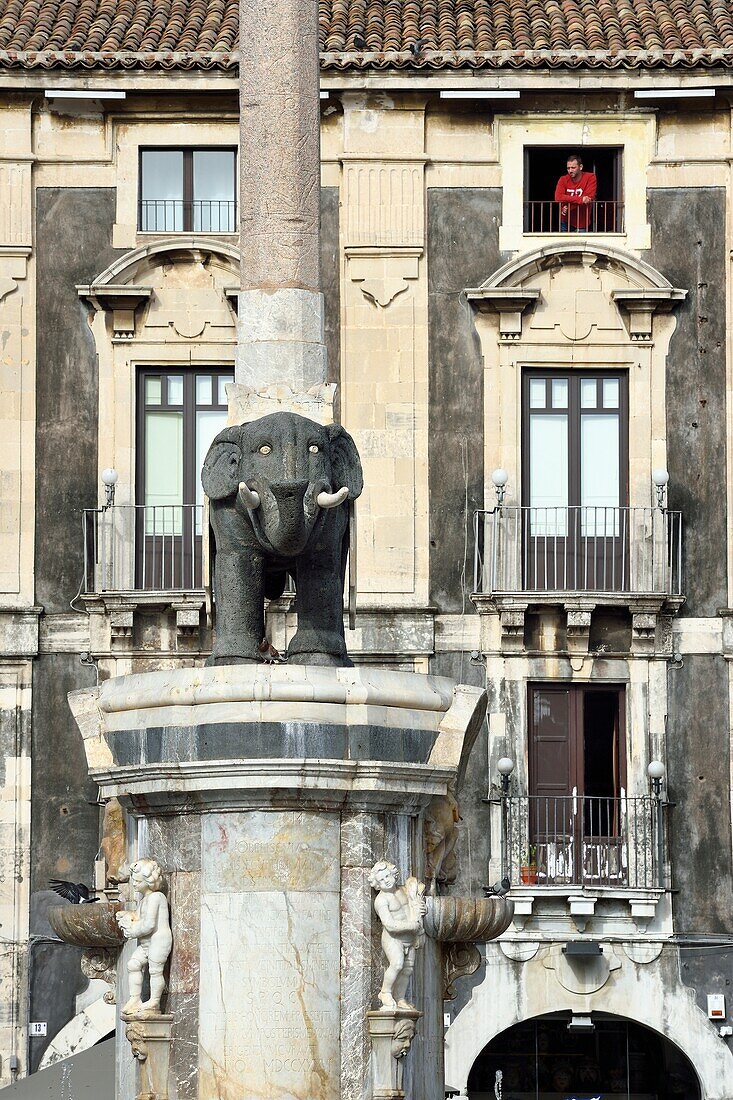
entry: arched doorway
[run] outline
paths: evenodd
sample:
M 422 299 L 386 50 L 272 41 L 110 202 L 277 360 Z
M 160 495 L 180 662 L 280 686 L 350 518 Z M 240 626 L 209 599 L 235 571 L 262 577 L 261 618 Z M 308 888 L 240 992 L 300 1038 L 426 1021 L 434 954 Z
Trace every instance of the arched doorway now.
M 632 1021 L 594 1012 L 591 1026 L 585 1029 L 569 1028 L 570 1014 L 556 1014 L 534 1018 L 516 1025 L 499 1034 L 486 1046 L 474 1063 L 468 1078 L 468 1095 L 471 1100 L 644 1100 L 701 1100 L 702 1095 L 698 1078 L 690 1061 L 676 1046 L 659 1034 Z

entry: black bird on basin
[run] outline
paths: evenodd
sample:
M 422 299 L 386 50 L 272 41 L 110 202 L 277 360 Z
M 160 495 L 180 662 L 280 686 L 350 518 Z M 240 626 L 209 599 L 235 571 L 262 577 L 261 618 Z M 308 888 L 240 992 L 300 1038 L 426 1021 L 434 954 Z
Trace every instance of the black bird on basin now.
M 93 894 L 89 887 L 82 883 L 74 883 L 64 880 L 54 880 L 49 881 L 50 888 L 63 898 L 75 904 L 79 904 L 95 902 L 99 898 Z

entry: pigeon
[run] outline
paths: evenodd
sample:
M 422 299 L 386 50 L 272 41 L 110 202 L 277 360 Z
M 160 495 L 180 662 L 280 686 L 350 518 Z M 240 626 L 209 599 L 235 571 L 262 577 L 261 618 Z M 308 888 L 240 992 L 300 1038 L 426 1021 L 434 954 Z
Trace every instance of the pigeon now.
M 89 888 L 82 883 L 75 884 L 65 880 L 54 880 L 49 881 L 50 888 L 64 899 L 76 904 L 90 903 L 99 900 L 97 896 L 93 896 Z
M 490 886 L 484 886 L 483 888 L 485 896 L 494 896 L 503 897 L 507 895 L 511 888 L 511 882 L 509 878 L 505 876 L 500 882 L 497 882 Z
M 423 43 L 423 39 L 417 39 L 414 43 L 410 44 L 409 49 L 413 57 L 417 58 L 420 54 L 422 50 Z
M 362 35 L 356 34 L 353 39 L 353 46 L 355 50 L 364 50 L 366 47 L 366 42 Z

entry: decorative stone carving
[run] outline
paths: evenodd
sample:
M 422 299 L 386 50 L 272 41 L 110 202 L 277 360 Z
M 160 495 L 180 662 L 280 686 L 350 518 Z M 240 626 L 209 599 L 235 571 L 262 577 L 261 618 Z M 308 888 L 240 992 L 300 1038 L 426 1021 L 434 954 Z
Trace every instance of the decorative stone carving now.
M 160 1002 L 165 986 L 163 972 L 172 944 L 167 897 L 162 891 L 163 879 L 161 868 L 154 859 L 140 859 L 130 866 L 130 881 L 134 890 L 141 896 L 137 912 L 122 911 L 117 914 L 117 921 L 126 939 L 136 939 L 139 944 L 127 963 L 128 977 L 131 996 L 122 1011 L 123 1018 L 133 1016 L 160 1015 Z M 141 999 L 143 980 L 143 972 L 147 966 L 150 979 L 150 997 L 144 1004 Z
M 120 902 L 99 902 L 91 904 L 54 906 L 48 910 L 48 920 L 55 933 L 65 942 L 85 948 L 119 948 L 125 940 L 115 917 L 121 908 Z
M 476 944 L 466 943 L 449 943 L 443 948 L 442 955 L 443 977 L 443 1000 L 453 1000 L 457 994 L 455 983 L 460 977 L 468 976 L 476 972 L 481 962 L 481 954 Z
M 81 960 L 81 971 L 89 980 L 101 979 L 111 986 L 110 990 L 104 993 L 103 1000 L 108 1004 L 116 1004 L 117 962 L 119 953 L 116 949 L 103 948 L 84 950 Z
M 423 1014 L 415 1010 L 383 1009 L 366 1013 L 372 1045 L 372 1100 L 401 1100 L 406 1096 L 403 1087 L 403 1065 L 416 1032 L 417 1023 Z
M 568 653 L 572 656 L 588 656 L 589 642 L 593 605 L 585 607 L 574 605 L 566 608 L 567 620 L 566 632 Z
M 131 1046 L 131 1050 L 139 1068 L 136 1096 L 136 1100 L 169 1100 L 168 1083 L 173 1015 L 158 1015 L 153 1017 L 132 1019 L 126 1026 L 125 1035 Z
M 426 910 L 425 885 L 412 876 L 408 877 L 404 885 L 399 885 L 399 873 L 394 864 L 381 860 L 373 866 L 369 876 L 369 884 L 378 892 L 373 906 L 383 926 L 381 945 L 388 962 L 378 997 L 384 1009 L 398 1009 L 415 1010 L 406 1000 L 407 986 L 414 969 L 416 950 L 423 945 L 425 937 L 423 923 Z
M 578 995 L 589 995 L 598 991 L 606 984 L 612 972 L 621 968 L 621 963 L 610 945 L 604 945 L 601 954 L 589 958 L 575 959 L 563 954 L 561 946 L 553 946 L 541 961 L 546 970 L 553 970 L 557 981 L 566 991 Z
M 125 880 L 130 871 L 127 865 L 127 846 L 126 825 L 124 812 L 118 799 L 113 798 L 106 803 L 104 812 L 101 848 L 105 863 L 105 876 L 106 882 L 116 885 Z
M 457 873 L 456 845 L 458 837 L 457 823 L 461 820 L 458 804 L 450 790 L 446 796 L 437 796 L 433 798 L 426 809 L 423 824 L 426 867 L 426 885 L 431 895 L 436 895 L 441 887 L 449 886 L 456 881 Z
M 454 943 L 486 942 L 499 936 L 510 926 L 514 912 L 514 902 L 498 896 L 479 898 L 449 896 L 445 897 L 428 897 L 423 927 L 427 935 L 438 941 Z

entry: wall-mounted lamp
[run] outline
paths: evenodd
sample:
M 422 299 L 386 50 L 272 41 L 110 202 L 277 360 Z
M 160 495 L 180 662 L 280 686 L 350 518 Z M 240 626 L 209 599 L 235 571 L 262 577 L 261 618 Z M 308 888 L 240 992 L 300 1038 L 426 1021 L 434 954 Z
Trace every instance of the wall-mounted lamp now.
M 500 509 L 503 505 L 506 489 L 506 485 L 508 481 L 508 472 L 502 468 L 497 468 L 492 473 L 491 478 L 495 488 L 497 501 L 497 505 Z
M 667 470 L 663 468 L 657 468 L 652 471 L 652 479 L 655 486 L 657 497 L 657 506 L 661 509 L 666 508 L 666 495 L 667 485 L 669 481 L 669 474 Z
M 664 764 L 658 760 L 652 760 L 647 767 L 647 774 L 652 783 L 654 795 L 659 799 L 661 796 L 661 784 L 666 770 Z
M 500 775 L 500 782 L 502 793 L 506 794 L 509 791 L 510 779 L 514 769 L 514 763 L 512 759 L 507 757 L 501 757 L 497 764 L 497 769 Z
M 118 480 L 118 472 L 113 468 L 105 468 L 101 474 L 101 479 L 105 487 L 105 509 L 114 505 L 115 487 Z

